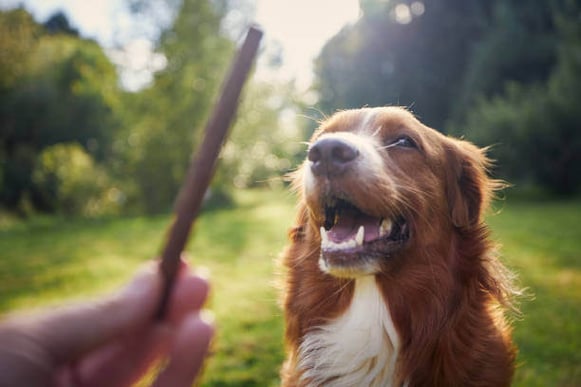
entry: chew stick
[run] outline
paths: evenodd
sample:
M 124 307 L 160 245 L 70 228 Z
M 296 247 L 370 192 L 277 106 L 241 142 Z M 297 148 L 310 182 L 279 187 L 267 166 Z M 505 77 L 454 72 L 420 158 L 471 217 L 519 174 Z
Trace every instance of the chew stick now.
M 156 318 L 161 319 L 165 315 L 168 301 L 179 266 L 180 256 L 187 242 L 193 224 L 199 212 L 206 191 L 214 173 L 218 156 L 237 108 L 240 94 L 256 54 L 262 35 L 262 31 L 255 27 L 250 27 L 245 40 L 233 63 L 228 77 L 223 85 L 222 92 L 206 125 L 204 139 L 199 147 L 197 156 L 192 160 L 177 198 L 174 211 L 174 216 L 162 254 L 160 268 L 164 281 L 164 289 Z

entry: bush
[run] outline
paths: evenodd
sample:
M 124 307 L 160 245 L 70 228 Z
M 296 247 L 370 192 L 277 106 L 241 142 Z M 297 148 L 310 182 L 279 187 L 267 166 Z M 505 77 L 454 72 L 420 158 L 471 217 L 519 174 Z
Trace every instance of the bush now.
M 499 170 L 503 176 L 513 181 L 525 181 L 532 182 L 559 194 L 576 194 L 581 188 L 581 114 L 577 103 L 581 98 L 581 24 L 563 19 L 559 19 L 559 30 L 563 38 L 558 50 L 558 62 L 546 83 L 527 85 L 512 83 L 508 84 L 504 95 L 479 101 L 472 112 L 468 114 L 466 136 L 480 145 L 494 145 L 491 153 L 494 158 L 498 160 Z
M 106 173 L 100 166 L 96 165 L 90 155 L 77 143 L 62 143 L 48 147 L 39 155 L 33 175 L 33 182 L 37 193 L 41 198 L 47 209 L 69 215 L 93 216 L 118 213 L 124 195 L 114 186 Z

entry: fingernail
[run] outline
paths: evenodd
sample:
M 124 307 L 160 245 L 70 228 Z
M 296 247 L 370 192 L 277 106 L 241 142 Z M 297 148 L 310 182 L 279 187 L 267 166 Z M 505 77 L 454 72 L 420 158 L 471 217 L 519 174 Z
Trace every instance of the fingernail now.
M 142 294 L 149 291 L 159 285 L 160 281 L 158 272 L 158 268 L 155 262 L 148 262 L 147 264 L 143 265 L 139 268 L 137 272 L 127 285 L 122 289 L 122 294 L 129 295 Z
M 212 311 L 208 310 L 200 310 L 199 315 L 200 320 L 207 324 L 207 325 L 214 326 L 215 324 L 215 315 Z
M 211 276 L 211 272 L 209 268 L 205 266 L 197 266 L 195 270 L 195 275 L 207 281 L 209 280 Z

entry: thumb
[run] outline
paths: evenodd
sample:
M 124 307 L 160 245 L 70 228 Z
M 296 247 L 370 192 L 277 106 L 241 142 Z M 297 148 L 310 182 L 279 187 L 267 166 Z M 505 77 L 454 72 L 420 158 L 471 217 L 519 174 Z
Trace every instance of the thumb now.
M 140 272 L 122 292 L 99 301 L 66 307 L 45 315 L 30 319 L 23 324 L 28 336 L 36 340 L 39 345 L 46 350 L 54 365 L 58 365 L 77 358 L 81 355 L 107 342 L 113 338 L 133 331 L 151 322 L 160 296 L 162 280 L 155 267 L 151 266 Z

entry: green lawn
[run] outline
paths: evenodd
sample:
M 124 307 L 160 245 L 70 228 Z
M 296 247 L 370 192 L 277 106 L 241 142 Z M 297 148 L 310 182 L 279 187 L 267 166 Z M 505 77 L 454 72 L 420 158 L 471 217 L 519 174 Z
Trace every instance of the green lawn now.
M 282 360 L 282 321 L 275 288 L 275 259 L 286 241 L 286 231 L 293 218 L 293 199 L 288 193 L 260 191 L 245 191 L 238 194 L 236 208 L 205 212 L 197 224 L 189 249 L 194 265 L 206 266 L 212 273 L 213 292 L 210 303 L 219 327 L 214 356 L 209 361 L 203 384 L 207 386 L 262 386 L 277 385 L 279 366 Z M 519 273 L 522 285 L 529 288 L 535 300 L 522 300 L 523 318 L 515 323 L 515 336 L 520 348 L 519 365 L 515 386 L 581 386 L 581 202 L 508 202 L 501 203 L 502 211 L 490 218 L 495 238 L 502 242 L 505 259 Z M 56 303 L 65 299 L 89 297 L 113 290 L 130 278 L 137 267 L 159 251 L 168 222 L 168 217 L 137 217 L 122 219 L 98 220 L 70 220 L 55 218 L 36 218 L 26 222 L 0 222 L 0 312 Z
M 520 366 L 516 374 L 516 385 L 529 386 L 581 386 L 581 202 L 514 202 L 501 203 L 503 207 L 498 215 L 489 217 L 489 222 L 503 247 L 502 253 L 508 263 L 520 276 L 521 285 L 528 288 L 530 296 L 521 301 L 522 318 L 515 323 L 515 335 L 520 351 L 519 361 Z

